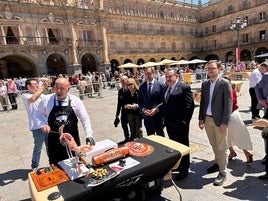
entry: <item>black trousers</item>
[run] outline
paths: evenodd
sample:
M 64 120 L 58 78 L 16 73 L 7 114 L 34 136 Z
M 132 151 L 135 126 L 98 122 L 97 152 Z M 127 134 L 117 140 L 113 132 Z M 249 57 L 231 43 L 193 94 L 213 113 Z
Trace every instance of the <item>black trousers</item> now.
M 13 109 L 17 109 L 17 107 L 16 94 L 14 93 L 8 93 L 8 95 L 12 108 Z
M 251 107 L 252 119 L 259 118 L 260 118 L 259 111 L 259 109 L 257 109 L 258 100 L 256 96 L 255 89 L 253 88 L 249 88 L 249 92 L 251 99 Z
M 266 174 L 268 175 L 268 128 L 264 128 L 262 131 L 262 135 L 264 139 L 265 145 L 266 160 L 265 167 Z
M 121 114 L 120 121 L 121 119 L 121 126 L 123 130 L 124 134 L 125 140 L 129 141 L 130 137 L 130 133 L 129 131 L 128 124 L 127 113 L 126 115 L 123 111 Z
M 184 145 L 189 146 L 189 122 L 187 125 L 187 123 L 185 124 L 181 122 L 169 122 L 165 121 L 166 128 L 168 135 L 170 139 L 180 143 Z M 189 171 L 190 163 L 190 154 L 183 156 L 180 164 L 178 168 L 176 169 L 180 172 L 187 172 Z
M 144 117 L 144 125 L 148 136 L 149 135 L 154 135 L 156 132 L 156 134 L 164 137 L 165 135 L 163 130 L 164 126 L 162 116 L 158 113 L 153 116 L 151 117 Z

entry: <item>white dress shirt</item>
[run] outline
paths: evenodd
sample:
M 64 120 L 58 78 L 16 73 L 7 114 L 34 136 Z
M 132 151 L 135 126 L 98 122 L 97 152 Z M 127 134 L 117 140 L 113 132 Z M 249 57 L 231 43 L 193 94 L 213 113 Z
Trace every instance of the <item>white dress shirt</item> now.
M 256 70 L 255 68 L 251 74 L 249 81 L 249 86 L 250 88 L 254 88 L 259 81 L 260 81 L 262 77 L 262 73 L 260 72 L 259 68 L 256 68 Z
M 77 97 L 69 93 L 65 100 L 64 99 L 61 105 L 63 106 L 67 106 L 69 103 L 69 99 L 71 102 L 71 106 L 74 111 L 75 114 L 80 120 L 84 129 L 84 130 L 86 137 L 93 137 L 93 131 L 91 125 L 90 119 L 86 109 L 82 101 Z M 55 94 L 51 94 L 46 96 L 45 97 L 40 103 L 38 107 L 38 110 L 42 116 L 46 117 L 42 119 L 42 125 L 48 125 L 48 118 L 51 111 L 54 106 L 54 102 L 55 100 L 57 106 L 58 104 L 58 100 L 57 102 Z
M 210 81 L 210 87 L 209 98 L 209 102 L 208 107 L 206 113 L 208 115 L 212 115 L 212 108 L 211 110 L 212 102 L 212 98 L 216 82 L 219 77 L 218 75 L 218 78 L 213 82 Z

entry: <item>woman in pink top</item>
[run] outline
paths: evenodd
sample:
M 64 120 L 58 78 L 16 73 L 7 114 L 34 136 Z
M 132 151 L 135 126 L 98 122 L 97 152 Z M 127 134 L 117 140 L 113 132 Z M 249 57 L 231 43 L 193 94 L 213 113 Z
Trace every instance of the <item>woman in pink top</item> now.
M 8 95 L 12 108 L 12 110 L 17 110 L 17 104 L 16 99 L 17 93 L 17 91 L 18 93 L 16 84 L 12 79 L 8 79 L 7 90 L 8 88 Z

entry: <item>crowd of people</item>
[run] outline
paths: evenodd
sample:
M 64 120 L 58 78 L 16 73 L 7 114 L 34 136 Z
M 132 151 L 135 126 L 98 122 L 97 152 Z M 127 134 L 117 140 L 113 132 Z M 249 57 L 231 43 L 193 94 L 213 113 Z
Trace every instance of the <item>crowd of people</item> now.
M 34 171 L 38 168 L 42 146 L 45 142 L 50 165 L 54 165 L 70 156 L 58 139 L 59 127 L 64 125 L 64 132 L 71 133 L 77 145 L 81 145 L 77 124 L 80 119 L 86 136 L 86 144 L 95 145 L 89 116 L 82 101 L 85 96 L 89 96 L 95 93 L 100 94 L 102 89 L 108 86 L 118 88 L 118 98 L 115 119 L 115 127 L 121 122 L 124 135 L 124 139 L 119 145 L 141 138 L 145 135 L 154 135 L 167 136 L 171 139 L 189 147 L 189 139 L 190 125 L 195 106 L 191 87 L 180 78 L 180 68 L 167 68 L 163 71 L 157 70 L 153 67 L 147 67 L 142 70 L 133 72 L 129 70 L 111 73 L 110 71 L 89 73 L 85 75 L 70 75 L 46 76 L 37 78 L 0 80 L 0 99 L 4 110 L 8 110 L 7 98 L 8 96 L 13 111 L 18 108 L 16 100 L 18 93 L 23 91 L 22 96 L 29 120 L 29 130 L 33 133 L 34 144 L 31 167 Z M 215 157 L 215 164 L 207 169 L 208 173 L 219 171 L 213 185 L 222 186 L 226 179 L 226 170 L 228 162 L 236 157 L 235 146 L 244 151 L 247 163 L 253 162 L 252 143 L 248 131 L 239 114 L 235 86 L 231 85 L 230 78 L 222 76 L 222 65 L 217 60 L 212 60 L 205 65 L 207 79 L 203 77 L 202 70 L 200 79 L 204 79 L 201 86 L 201 99 L 198 117 L 199 121 L 198 125 L 200 129 L 205 129 L 209 141 L 212 147 Z M 254 70 L 250 79 L 251 110 L 253 119 L 260 118 L 259 110 L 265 108 L 264 118 L 267 118 L 268 96 L 267 85 L 268 67 L 266 63 L 262 63 Z M 190 167 L 190 155 L 186 155 L 182 159 L 177 171 L 176 180 L 181 180 L 189 175 Z M 267 134 L 265 140 L 266 154 L 264 160 L 266 164 L 266 173 L 259 178 L 268 180 L 267 163 Z M 79 97 L 69 93 L 71 85 L 78 87 Z M 238 124 L 241 128 L 239 134 L 235 128 Z M 143 124 L 147 133 L 141 132 Z
M 226 179 L 226 170 L 228 162 L 235 158 L 237 155 L 233 147 L 236 146 L 243 151 L 246 157 L 246 163 L 250 163 L 254 160 L 251 152 L 253 148 L 249 133 L 238 111 L 237 93 L 235 84 L 231 83 L 230 77 L 225 75 L 220 62 L 213 60 L 206 63 L 206 75 L 208 78 L 203 81 L 201 89 L 201 98 L 199 116 L 199 125 L 200 129 L 205 129 L 210 143 L 215 155 L 215 164 L 207 169 L 208 173 L 219 172 L 218 176 L 214 179 L 214 185 L 219 186 L 223 185 Z M 189 127 L 194 108 L 194 104 L 193 97 L 190 86 L 181 81 L 179 69 L 170 68 L 165 70 L 160 78 L 152 66 L 144 69 L 145 80 L 140 83 L 138 79 L 135 84 L 140 84 L 140 88 L 134 87 L 139 92 L 135 94 L 135 101 L 131 102 L 135 111 L 139 109 L 142 116 L 138 115 L 139 123 L 136 124 L 139 131 L 141 126 L 140 121 L 143 120 L 147 135 L 155 134 L 165 136 L 164 127 L 166 127 L 167 134 L 169 138 L 185 145 L 189 147 Z M 125 143 L 133 139 L 132 130 L 134 119 L 129 119 L 127 110 L 129 107 L 128 96 L 125 94 L 130 94 L 133 83 L 133 77 L 126 74 L 120 78 L 122 86 L 118 93 L 118 102 L 116 116 L 118 119 L 121 110 L 121 124 L 124 131 L 124 135 L 125 139 L 119 143 Z M 264 69 L 261 73 L 262 79 L 258 81 L 257 86 L 260 88 L 262 97 L 258 96 L 257 100 L 266 111 L 267 105 L 267 91 L 266 86 L 268 86 L 264 80 L 266 78 Z M 180 165 L 177 170 L 179 174 L 174 178 L 178 180 L 184 179 L 189 174 L 190 162 L 190 155 L 183 157 Z M 266 62 L 255 66 L 259 68 L 267 67 Z M 266 170 L 266 174 L 259 177 L 261 179 L 267 179 L 268 175 Z M 267 153 L 267 139 L 265 139 L 265 149 Z M 254 114 L 257 107 L 252 109 L 252 114 Z M 136 94 L 138 94 L 138 101 L 136 101 Z M 254 87 L 254 92 L 259 90 Z M 266 113 L 263 118 L 267 118 Z M 128 127 L 131 131 L 129 135 Z M 263 159 L 266 161 L 267 156 Z M 201 80 L 204 77 L 200 76 Z M 135 136 L 140 138 L 140 135 Z

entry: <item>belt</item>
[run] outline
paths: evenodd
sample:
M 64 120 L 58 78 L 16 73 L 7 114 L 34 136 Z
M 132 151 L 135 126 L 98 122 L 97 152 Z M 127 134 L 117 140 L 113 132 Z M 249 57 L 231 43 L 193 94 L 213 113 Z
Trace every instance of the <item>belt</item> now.
M 205 115 L 208 117 L 212 118 L 212 115 Z

